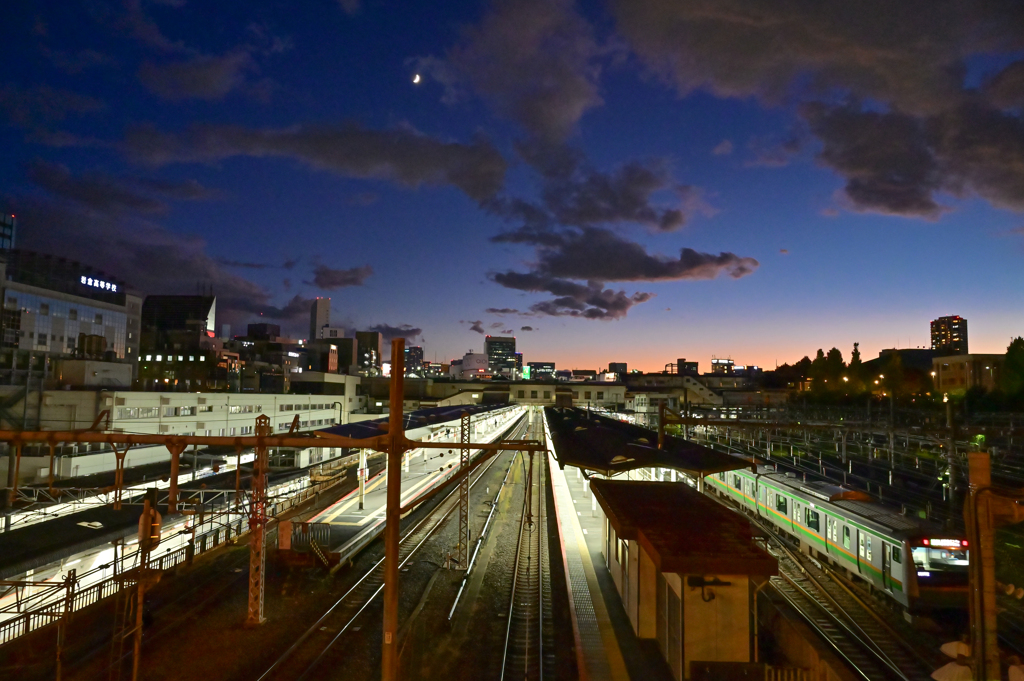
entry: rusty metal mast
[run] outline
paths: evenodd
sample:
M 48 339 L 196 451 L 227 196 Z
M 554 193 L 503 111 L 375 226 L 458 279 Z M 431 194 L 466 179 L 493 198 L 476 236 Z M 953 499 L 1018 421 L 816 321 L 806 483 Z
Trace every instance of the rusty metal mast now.
M 252 480 L 249 521 L 250 531 L 250 557 L 247 626 L 255 626 L 264 623 L 264 586 L 267 514 L 267 487 L 268 447 L 264 444 L 256 446 Z M 269 416 L 261 415 L 256 420 L 255 433 L 257 437 L 265 437 L 272 434 Z
M 404 396 L 404 339 L 399 338 L 392 341 L 392 357 L 387 445 L 387 474 L 384 585 L 383 641 L 382 646 L 382 680 L 392 680 L 398 678 L 398 649 L 399 547 L 401 511 L 401 476 L 402 458 L 405 448 L 403 416 Z
M 470 478 L 467 474 L 460 483 L 459 490 L 459 527 L 457 551 L 457 563 L 460 569 L 467 569 L 469 556 L 469 512 Z M 462 413 L 460 425 L 460 471 L 466 471 L 470 464 L 470 417 L 469 413 Z

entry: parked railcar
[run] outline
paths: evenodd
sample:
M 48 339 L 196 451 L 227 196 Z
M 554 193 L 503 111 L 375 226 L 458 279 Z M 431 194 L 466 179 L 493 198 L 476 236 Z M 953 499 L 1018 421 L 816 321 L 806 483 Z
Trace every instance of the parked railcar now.
M 965 538 L 945 532 L 933 523 L 904 515 L 875 501 L 866 493 L 821 481 L 804 482 L 791 473 L 783 474 L 770 467 L 759 466 L 756 474 L 746 470 L 709 475 L 706 480 L 720 495 L 730 498 L 748 513 L 759 517 L 784 533 L 798 540 L 802 550 L 869 583 L 913 613 L 939 608 L 965 608 L 967 603 L 968 546 Z

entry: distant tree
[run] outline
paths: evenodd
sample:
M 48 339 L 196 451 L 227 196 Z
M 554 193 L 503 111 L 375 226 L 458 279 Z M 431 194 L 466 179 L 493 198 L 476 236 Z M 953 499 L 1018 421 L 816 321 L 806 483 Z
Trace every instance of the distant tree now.
M 825 371 L 829 384 L 830 389 L 837 390 L 841 390 L 842 377 L 845 372 L 846 365 L 843 359 L 841 351 L 834 347 L 830 349 L 825 357 Z
M 892 352 L 884 367 L 884 377 L 882 385 L 886 391 L 898 396 L 903 394 L 906 390 L 906 380 L 904 367 L 902 362 L 902 358 L 899 352 Z
M 825 355 L 823 350 L 819 348 L 814 359 L 811 363 L 809 375 L 812 380 L 811 388 L 815 391 L 824 391 L 827 387 L 827 368 Z
M 812 362 L 808 356 L 806 356 L 794 365 L 801 379 L 805 379 L 810 376 L 811 370 Z
M 864 391 L 864 374 L 865 372 L 859 349 L 859 342 L 854 342 L 853 349 L 851 355 L 851 359 L 848 365 L 846 374 L 849 379 L 848 384 L 848 390 L 856 394 Z
M 1001 388 L 1009 398 L 1018 398 L 1024 396 L 1024 338 L 1018 337 L 1012 340 L 1007 349 L 1001 376 Z

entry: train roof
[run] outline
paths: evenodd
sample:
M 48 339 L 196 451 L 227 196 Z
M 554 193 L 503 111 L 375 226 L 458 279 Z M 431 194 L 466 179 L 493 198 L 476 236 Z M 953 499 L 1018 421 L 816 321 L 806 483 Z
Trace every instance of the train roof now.
M 896 510 L 877 501 L 866 493 L 824 481 L 804 481 L 792 473 L 779 473 L 769 466 L 758 466 L 758 472 L 776 484 L 787 487 L 806 496 L 828 502 L 859 520 L 889 534 L 895 538 L 907 539 L 943 531 L 936 523 L 913 516 L 906 516 Z

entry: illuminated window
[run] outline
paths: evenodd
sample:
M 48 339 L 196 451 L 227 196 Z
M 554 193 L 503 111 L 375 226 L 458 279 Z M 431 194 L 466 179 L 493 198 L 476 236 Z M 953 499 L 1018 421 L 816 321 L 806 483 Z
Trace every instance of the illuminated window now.
M 851 540 L 850 531 L 849 527 L 844 526 L 843 531 L 843 545 L 845 549 L 850 549 Z

